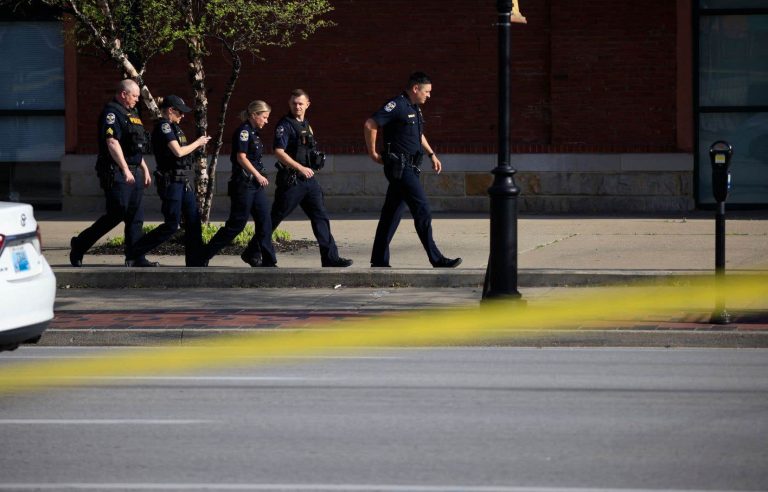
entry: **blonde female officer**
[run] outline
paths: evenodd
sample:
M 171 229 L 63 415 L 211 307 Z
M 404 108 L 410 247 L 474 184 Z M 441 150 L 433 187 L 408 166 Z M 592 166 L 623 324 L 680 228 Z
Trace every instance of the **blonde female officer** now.
M 255 224 L 255 234 L 241 255 L 242 260 L 251 266 L 275 267 L 277 262 L 271 239 L 272 231 L 272 223 L 270 217 L 270 208 L 266 194 L 266 188 L 269 184 L 262 161 L 264 147 L 261 139 L 260 132 L 268 122 L 271 109 L 267 103 L 259 99 L 250 103 L 245 111 L 241 112 L 242 123 L 233 133 L 230 159 L 232 163 L 232 175 L 228 185 L 228 191 L 231 201 L 230 215 L 225 224 L 209 242 L 206 249 L 207 260 L 211 258 L 227 245 L 244 229 L 250 214 Z

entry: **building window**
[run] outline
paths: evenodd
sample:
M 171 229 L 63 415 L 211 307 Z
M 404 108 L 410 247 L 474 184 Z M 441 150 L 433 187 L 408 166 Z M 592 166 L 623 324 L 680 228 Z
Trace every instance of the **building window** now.
M 696 197 L 699 204 L 714 204 L 711 187 L 711 166 L 708 153 L 709 146 L 716 140 L 726 140 L 734 146 L 734 153 L 731 167 L 732 181 L 728 202 L 734 204 L 768 206 L 768 7 L 765 0 L 700 0 L 696 9 L 697 29 L 695 40 L 697 44 L 698 78 L 695 85 L 697 94 L 696 112 L 697 138 L 696 173 Z
M 3 138 L 0 142 L 0 200 L 22 201 L 31 203 L 40 208 L 61 208 L 61 191 L 59 163 L 64 153 L 65 135 L 64 65 L 62 22 L 32 21 L 27 22 L 0 22 L 0 58 L 4 60 L 0 68 L 0 134 Z

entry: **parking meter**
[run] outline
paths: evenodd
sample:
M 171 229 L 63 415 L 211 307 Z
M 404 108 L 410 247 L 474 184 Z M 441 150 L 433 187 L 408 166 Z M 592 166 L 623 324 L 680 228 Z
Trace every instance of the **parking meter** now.
M 730 177 L 729 168 L 734 149 L 728 142 L 720 140 L 713 143 L 709 150 L 712 169 L 712 184 L 714 197 L 717 202 L 717 208 L 715 218 L 715 257 L 716 291 L 716 306 L 710 318 L 710 323 L 721 324 L 728 324 L 732 319 L 725 306 L 725 289 L 724 284 L 726 259 L 725 252 L 725 201 L 727 197 L 730 185 Z
M 728 142 L 720 140 L 713 143 L 710 147 L 709 151 L 712 168 L 712 183 L 714 199 L 718 202 L 725 202 L 730 186 L 730 175 L 729 170 L 732 154 L 733 156 L 733 148 Z

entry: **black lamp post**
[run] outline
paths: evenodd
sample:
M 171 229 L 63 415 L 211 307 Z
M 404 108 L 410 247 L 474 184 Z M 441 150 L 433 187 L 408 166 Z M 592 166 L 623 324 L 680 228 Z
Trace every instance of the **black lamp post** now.
M 510 159 L 510 16 L 512 10 L 512 0 L 497 0 L 498 25 L 498 77 L 499 99 L 498 130 L 498 156 L 497 167 L 492 170 L 494 181 L 488 192 L 490 199 L 490 253 L 483 292 L 483 299 L 506 298 L 520 301 L 521 295 L 517 289 L 517 197 L 521 193 L 514 180 L 515 169 L 511 168 Z

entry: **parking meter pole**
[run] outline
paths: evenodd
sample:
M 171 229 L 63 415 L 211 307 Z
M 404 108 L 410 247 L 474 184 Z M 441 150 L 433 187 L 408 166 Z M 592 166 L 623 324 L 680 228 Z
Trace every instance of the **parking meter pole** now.
M 517 197 L 521 193 L 514 180 L 515 171 L 510 164 L 510 16 L 512 9 L 512 0 L 497 0 L 498 24 L 498 85 L 499 95 L 498 136 L 498 156 L 497 167 L 492 170 L 494 178 L 492 185 L 488 190 L 490 198 L 490 253 L 483 293 L 483 299 L 498 299 L 503 298 L 520 301 L 521 295 L 517 289 L 517 258 L 518 254 L 517 241 Z
M 716 213 L 715 222 L 716 242 L 715 261 L 716 273 L 720 274 L 724 274 L 725 270 L 725 202 L 719 202 Z
M 710 322 L 716 324 L 728 324 L 732 320 L 725 306 L 725 266 L 726 262 L 725 249 L 725 204 L 730 184 L 729 167 L 734 148 L 726 141 L 716 141 L 711 145 L 709 150 L 712 168 L 712 179 L 713 195 L 717 204 L 715 220 L 715 288 L 716 294 L 715 309 L 710 318 Z
M 731 315 L 726 311 L 725 300 L 725 265 L 726 261 L 725 248 L 725 202 L 718 202 L 715 220 L 715 230 L 716 234 L 715 241 L 715 280 L 716 300 L 715 309 L 711 315 L 710 322 L 716 324 L 728 324 L 731 320 Z

